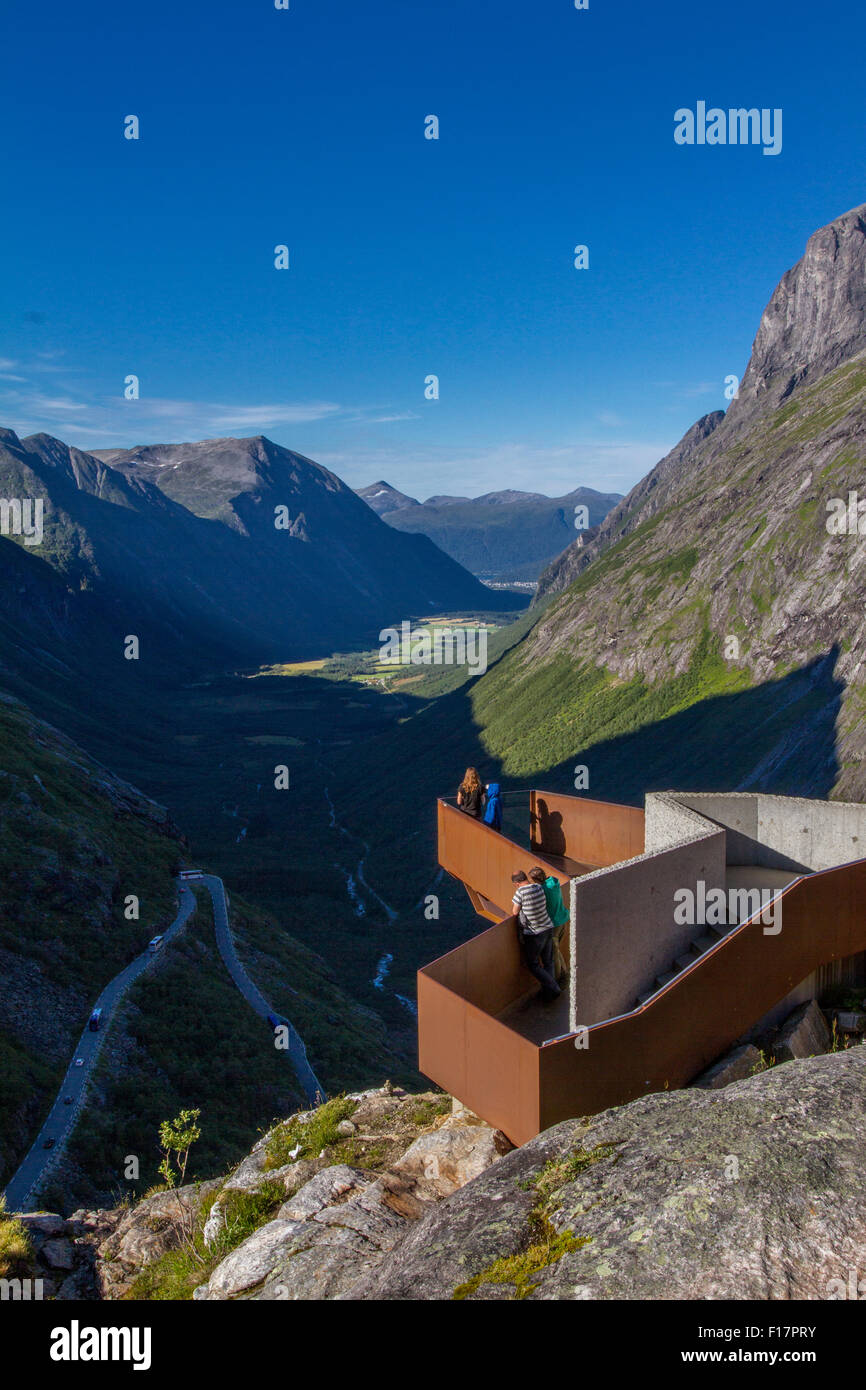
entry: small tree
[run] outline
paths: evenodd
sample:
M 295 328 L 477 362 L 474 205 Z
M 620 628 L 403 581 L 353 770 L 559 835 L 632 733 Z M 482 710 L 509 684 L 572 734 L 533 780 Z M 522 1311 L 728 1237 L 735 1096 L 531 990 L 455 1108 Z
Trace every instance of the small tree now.
M 161 1122 L 159 1131 L 160 1149 L 163 1155 L 159 1168 L 160 1173 L 170 1188 L 183 1184 L 191 1146 L 199 1139 L 201 1132 L 198 1122 L 201 1113 L 199 1109 L 181 1110 L 174 1120 Z M 176 1173 L 171 1159 L 175 1156 L 177 1167 Z

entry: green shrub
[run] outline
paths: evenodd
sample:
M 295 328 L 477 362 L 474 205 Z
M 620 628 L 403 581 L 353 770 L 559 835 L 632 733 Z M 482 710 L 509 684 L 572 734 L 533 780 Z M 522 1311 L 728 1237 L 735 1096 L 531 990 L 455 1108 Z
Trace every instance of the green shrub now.
M 326 1147 L 340 1144 L 341 1138 L 337 1131 L 337 1126 L 341 1121 L 350 1117 L 356 1108 L 356 1103 L 343 1095 L 330 1100 L 313 1112 L 307 1120 L 294 1117 L 276 1128 L 268 1140 L 265 1170 L 275 1169 L 300 1158 L 317 1158 Z
M 33 1248 L 29 1235 L 19 1220 L 5 1213 L 5 1198 L 0 1197 L 0 1278 L 19 1277 L 28 1270 L 33 1256 Z

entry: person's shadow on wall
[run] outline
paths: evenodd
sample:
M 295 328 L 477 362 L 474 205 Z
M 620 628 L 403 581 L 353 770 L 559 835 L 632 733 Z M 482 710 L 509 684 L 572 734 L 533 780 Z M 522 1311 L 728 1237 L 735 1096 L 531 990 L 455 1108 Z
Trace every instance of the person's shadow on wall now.
M 537 799 L 535 823 L 533 828 L 535 841 L 541 852 L 553 856 L 564 856 L 566 852 L 566 842 L 562 824 L 562 815 L 559 811 L 550 812 L 545 799 Z

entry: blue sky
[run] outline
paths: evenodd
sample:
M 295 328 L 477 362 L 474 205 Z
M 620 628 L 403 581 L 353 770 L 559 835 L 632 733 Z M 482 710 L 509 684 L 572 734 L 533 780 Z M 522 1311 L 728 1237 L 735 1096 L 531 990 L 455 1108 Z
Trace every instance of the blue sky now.
M 44 429 L 84 448 L 261 432 L 327 465 L 356 487 L 383 477 L 416 496 L 515 487 L 560 494 L 582 484 L 625 492 L 702 413 L 725 406 L 724 377 L 743 373 L 760 314 L 782 272 L 798 259 L 810 232 L 866 198 L 866 139 L 862 70 L 866 22 L 862 5 L 733 0 L 724 6 L 596 0 L 578 12 L 572 0 L 433 0 L 296 0 L 283 12 L 270 0 L 77 1 L 5 0 L 0 25 L 6 59 L 0 93 L 0 150 L 6 203 L 0 233 L 0 422 L 23 433 Z M 783 151 L 774 157 L 753 146 L 677 146 L 673 112 L 697 104 L 783 109 Z M 589 270 L 573 269 L 575 244 L 590 246 Z M 122 399 L 127 374 L 140 377 L 140 400 Z M 274 269 L 274 246 L 290 246 L 290 270 Z M 140 140 L 122 138 L 126 115 L 140 117 Z M 440 140 L 424 140 L 426 115 L 440 117 Z M 427 375 L 440 377 L 440 400 L 424 400 Z

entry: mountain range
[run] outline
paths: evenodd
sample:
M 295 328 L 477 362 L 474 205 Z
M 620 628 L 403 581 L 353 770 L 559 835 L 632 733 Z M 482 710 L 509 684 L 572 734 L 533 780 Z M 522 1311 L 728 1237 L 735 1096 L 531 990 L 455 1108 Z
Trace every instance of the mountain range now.
M 390 526 L 405 533 L 423 534 L 473 574 L 487 581 L 531 583 L 554 557 L 559 555 L 575 536 L 577 506 L 587 509 L 582 535 L 599 524 L 622 497 L 618 493 L 601 493 L 583 486 L 562 497 L 551 498 L 539 493 L 513 490 L 494 491 L 475 498 L 437 494 L 422 502 L 401 492 L 383 480 L 359 490 L 358 494 Z
M 43 433 L 20 439 L 12 430 L 0 430 L 0 498 L 44 499 L 43 544 L 29 547 L 23 537 L 0 537 L 0 581 L 12 589 L 23 560 L 14 548 L 27 549 L 28 584 L 56 591 L 59 575 L 71 607 L 86 607 L 93 622 L 121 634 L 147 634 L 153 645 L 183 663 L 187 654 L 208 655 L 213 662 L 289 659 L 329 654 L 337 646 L 376 638 L 381 627 L 407 617 L 443 611 L 513 608 L 521 602 L 489 591 L 424 536 L 405 536 L 384 525 L 335 474 L 261 436 L 86 453 Z

